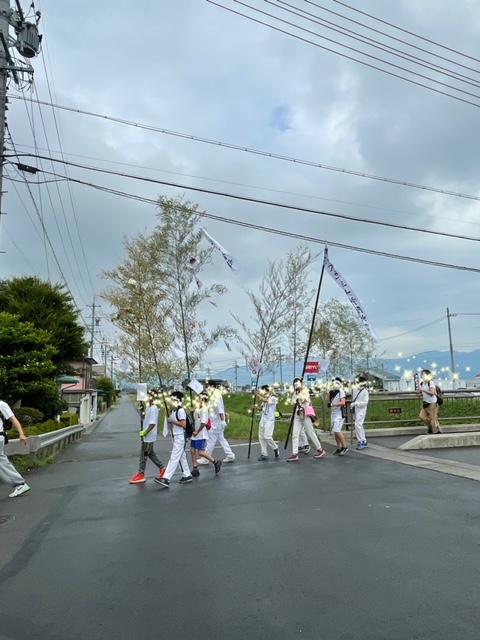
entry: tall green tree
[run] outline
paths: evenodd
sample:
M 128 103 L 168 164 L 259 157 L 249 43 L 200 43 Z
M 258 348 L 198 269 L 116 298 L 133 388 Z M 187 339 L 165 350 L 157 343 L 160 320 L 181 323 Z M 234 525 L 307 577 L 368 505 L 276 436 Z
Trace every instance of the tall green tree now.
M 31 322 L 21 322 L 18 317 L 1 311 L 0 316 L 0 380 L 1 400 L 14 404 L 20 400 L 23 406 L 33 407 L 40 410 L 47 417 L 51 417 L 57 413 L 61 404 L 56 384 L 53 379 L 55 372 L 55 365 L 53 361 L 56 354 L 56 349 L 52 344 L 49 332 L 36 328 Z
M 49 332 L 51 344 L 55 345 L 55 353 L 51 356 L 57 374 L 67 371 L 69 362 L 81 360 L 86 356 L 88 347 L 85 338 L 85 329 L 79 319 L 79 315 L 72 297 L 62 284 L 52 284 L 37 277 L 29 276 L 0 281 L 0 311 L 15 315 L 22 322 L 31 322 L 36 328 Z

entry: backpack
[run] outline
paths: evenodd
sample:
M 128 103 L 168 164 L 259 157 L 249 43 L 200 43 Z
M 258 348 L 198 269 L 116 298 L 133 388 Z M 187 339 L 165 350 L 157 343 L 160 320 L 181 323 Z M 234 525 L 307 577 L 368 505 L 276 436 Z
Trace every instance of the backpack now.
M 11 419 L 10 418 L 6 418 L 0 410 L 0 417 L 2 420 L 3 424 L 2 428 L 4 437 L 4 444 L 8 444 L 8 439 L 7 432 L 11 430 L 13 428 L 13 424 Z
M 185 437 L 187 439 L 191 438 L 194 432 L 194 422 L 191 415 L 187 412 L 186 413 L 185 411 L 186 415 Z M 176 419 L 179 420 L 178 415 L 178 414 L 180 407 L 176 410 Z
M 444 400 L 443 393 L 441 389 L 438 385 L 435 385 L 435 388 L 437 400 L 438 407 L 439 406 L 443 405 Z

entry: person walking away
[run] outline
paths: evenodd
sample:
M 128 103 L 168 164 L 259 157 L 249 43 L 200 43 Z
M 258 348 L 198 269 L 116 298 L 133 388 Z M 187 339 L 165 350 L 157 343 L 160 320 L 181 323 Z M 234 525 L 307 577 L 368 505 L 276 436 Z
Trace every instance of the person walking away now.
M 269 446 L 274 450 L 275 459 L 279 459 L 279 449 L 277 444 L 273 438 L 275 423 L 275 416 L 277 408 L 277 399 L 272 388 L 267 385 L 262 385 L 260 392 L 255 390 L 255 394 L 262 403 L 262 414 L 259 426 L 259 439 L 261 451 L 261 456 L 257 459 L 260 461 L 266 461 L 269 459 L 267 446 Z
M 172 411 L 168 419 L 169 428 L 172 430 L 173 446 L 171 454 L 163 477 L 154 478 L 155 482 L 165 488 L 169 488 L 171 479 L 180 463 L 182 473 L 182 477 L 179 482 L 182 484 L 192 482 L 192 477 L 185 452 L 185 446 L 186 442 L 185 435 L 185 431 L 187 418 L 185 410 L 182 406 L 183 398 L 183 393 L 179 391 L 174 391 L 171 395 L 170 400 L 172 407 Z
M 419 414 L 419 418 L 427 427 L 427 434 L 441 434 L 440 424 L 438 418 L 438 407 L 435 382 L 432 379 L 431 370 L 425 369 L 421 371 L 422 377 L 422 381 L 416 394 L 423 400 L 422 408 Z
M 163 477 L 165 471 L 165 467 L 154 451 L 154 444 L 157 440 L 158 434 L 158 423 L 159 411 L 153 396 L 149 396 L 149 406 L 145 414 L 143 422 L 143 428 L 139 433 L 141 439 L 141 443 L 138 473 L 129 480 L 129 484 L 137 484 L 146 482 L 145 473 L 147 459 L 150 459 L 159 469 L 159 478 Z
M 325 452 L 309 418 L 305 413 L 307 406 L 311 404 L 309 392 L 307 388 L 303 386 L 303 382 L 301 378 L 295 378 L 293 381 L 294 392 L 292 398 L 292 402 L 294 409 L 294 415 L 292 439 L 292 454 L 287 458 L 287 462 L 294 462 L 299 461 L 298 450 L 299 452 L 299 440 L 300 434 L 303 428 L 307 437 L 314 445 L 316 449 L 314 456 L 315 459 L 319 459 L 325 455 Z
M 206 452 L 208 428 L 209 417 L 207 405 L 208 403 L 208 395 L 202 393 L 199 398 L 199 405 L 194 415 L 195 423 L 195 429 L 191 438 L 192 475 L 195 477 L 201 475 L 198 469 L 199 457 L 212 463 L 215 469 L 215 473 L 218 474 L 222 466 L 222 462 L 215 459 L 213 456 Z
M 223 398 L 220 389 L 217 389 L 215 384 L 210 382 L 208 387 L 209 407 L 209 415 L 212 425 L 208 435 L 208 443 L 205 451 L 211 456 L 217 441 L 223 449 L 226 456 L 223 463 L 233 463 L 235 460 L 235 455 L 230 445 L 225 437 L 224 432 L 227 425 Z
M 0 480 L 5 483 L 13 487 L 13 492 L 9 494 L 10 498 L 18 497 L 30 491 L 30 487 L 9 460 L 4 451 L 5 445 L 8 441 L 6 430 L 6 422 L 11 421 L 12 427 L 17 430 L 20 439 L 26 446 L 27 440 L 23 428 L 19 421 L 15 416 L 9 405 L 5 401 L 0 401 Z
M 333 455 L 344 455 L 348 450 L 344 436 L 342 432 L 343 422 L 344 424 L 343 408 L 346 404 L 346 396 L 342 384 L 342 380 L 338 377 L 334 379 L 334 387 L 330 392 L 328 406 L 331 407 L 331 426 L 334 433 L 337 448 Z
M 357 380 L 358 387 L 356 391 L 350 406 L 354 418 L 355 428 L 355 432 L 357 440 L 356 450 L 361 450 L 368 447 L 365 432 L 364 425 L 369 399 L 369 392 L 366 387 L 367 381 L 365 377 L 359 376 Z

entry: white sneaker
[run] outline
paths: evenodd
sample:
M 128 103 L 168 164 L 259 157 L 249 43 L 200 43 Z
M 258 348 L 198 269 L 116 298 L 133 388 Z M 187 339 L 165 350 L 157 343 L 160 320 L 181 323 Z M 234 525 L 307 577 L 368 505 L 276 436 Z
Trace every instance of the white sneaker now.
M 235 457 L 231 457 L 227 456 L 223 461 L 223 463 L 231 463 L 235 462 Z
M 14 491 L 10 494 L 9 495 L 10 498 L 14 498 L 22 495 L 30 490 L 30 487 L 25 483 L 15 487 Z
M 202 458 L 198 460 L 197 464 L 200 465 L 208 465 L 209 463 L 208 459 Z

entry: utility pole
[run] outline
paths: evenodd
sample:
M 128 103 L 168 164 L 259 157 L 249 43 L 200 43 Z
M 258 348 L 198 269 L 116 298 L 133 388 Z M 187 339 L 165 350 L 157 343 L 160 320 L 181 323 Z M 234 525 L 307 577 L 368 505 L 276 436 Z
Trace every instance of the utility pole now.
M 452 337 L 450 318 L 456 316 L 456 314 L 450 314 L 448 307 L 447 309 L 447 319 L 448 327 L 449 341 L 450 355 L 451 365 L 452 385 L 452 389 L 456 389 L 456 381 L 455 370 L 454 355 Z
M 282 354 L 280 346 L 279 348 L 279 359 L 280 377 L 280 382 L 283 387 L 283 378 L 282 359 Z
M 36 12 L 36 23 L 26 22 L 19 0 L 15 0 L 16 9 L 11 8 L 9 0 L 0 0 L 0 157 L 0 216 L 2 215 L 3 177 L 3 169 L 5 162 L 5 131 L 7 104 L 7 87 L 8 79 L 11 74 L 16 84 L 20 84 L 19 74 L 24 81 L 24 73 L 31 77 L 33 73 L 33 67 L 23 61 L 14 61 L 10 53 L 10 48 L 16 48 L 23 58 L 34 58 L 39 52 L 41 39 L 37 27 L 41 16 L 40 12 Z M 20 170 L 28 170 L 33 168 L 19 164 Z M 10 26 L 14 29 L 15 37 L 10 37 Z
M 114 356 L 112 351 L 110 354 L 110 377 L 113 382 L 113 370 Z
M 96 320 L 95 313 L 96 304 L 95 299 L 95 295 L 93 299 L 93 303 L 91 306 L 92 309 L 91 324 L 90 349 L 90 357 L 93 358 L 94 346 L 95 323 Z
M 235 388 L 236 392 L 238 388 L 238 370 L 239 366 L 237 362 L 237 360 L 236 359 L 234 363 L 235 375 Z

